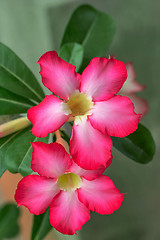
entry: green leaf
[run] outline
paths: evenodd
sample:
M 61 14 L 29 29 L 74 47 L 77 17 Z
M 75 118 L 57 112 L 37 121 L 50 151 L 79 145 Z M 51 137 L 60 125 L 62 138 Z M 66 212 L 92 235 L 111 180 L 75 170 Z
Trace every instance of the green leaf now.
M 72 235 L 65 235 L 56 230 L 54 230 L 54 234 L 56 238 L 56 239 L 61 240 L 81 240 L 82 239 L 80 231 L 79 231 L 74 235 L 70 236 Z M 87 237 L 86 235 L 86 239 L 90 239 L 92 238 L 87 238 L 88 236 Z
M 8 238 L 6 239 L 10 238 L 13 239 L 13 237 L 17 236 L 19 234 L 20 230 L 20 226 L 17 224 L 15 224 L 13 228 L 7 233 L 6 234 L 5 239 Z
M 17 222 L 19 215 L 20 211 L 19 210 L 15 204 L 6 204 L 0 207 L 0 239 L 8 238 L 12 238 L 16 236 L 19 232 L 19 227 L 17 223 Z
M 93 57 L 101 57 L 105 54 L 109 47 L 112 41 L 113 37 L 115 33 L 115 25 L 111 17 L 105 13 L 99 11 L 92 7 L 88 5 L 83 5 L 79 7 L 73 12 L 73 13 L 69 22 L 67 26 L 63 37 L 61 46 L 67 43 L 74 43 L 72 42 L 78 43 L 82 45 L 84 49 L 84 55 L 83 68 L 86 66 Z
M 49 207 L 44 214 L 38 215 L 39 216 L 34 215 L 34 219 L 33 223 L 32 234 L 31 240 L 40 240 L 44 238 L 52 228 L 51 224 L 50 226 L 49 215 Z
M 30 127 L 24 130 L 15 137 L 14 142 L 11 142 L 13 143 L 9 145 L 7 151 L 5 155 L 5 163 L 8 170 L 12 173 L 18 173 L 18 172 L 23 176 L 25 176 L 32 173 L 34 171 L 30 168 L 32 156 L 32 147 L 31 142 L 39 141 L 43 142 L 48 143 L 48 137 L 46 138 L 38 138 L 33 135 L 32 134 L 30 130 L 32 128 Z
M 26 98 L 22 97 L 11 92 L 1 87 L 0 88 L 0 115 L 17 114 L 22 113 L 26 113 L 28 109 L 35 105 L 35 104 Z
M 1 138 L 0 139 L 0 178 L 6 170 L 7 168 L 6 169 L 5 159 L 5 155 L 9 145 L 13 142 L 15 138 L 21 131 L 14 133 L 8 136 Z
M 112 138 L 113 142 L 113 146 L 117 148 L 118 150 L 131 159 L 139 163 L 145 164 L 146 163 L 150 162 L 153 158 L 155 151 L 155 143 L 151 134 L 149 130 L 141 124 L 139 124 L 138 128 L 135 132 L 124 138 L 116 138 L 114 137 Z
M 81 65 L 83 59 L 83 55 L 84 53 L 82 45 L 75 43 L 66 43 L 68 44 L 64 44 L 59 51 L 59 55 L 62 59 L 71 64 L 75 66 L 76 66 L 76 71 L 78 71 Z
M 0 86 L 12 92 L 21 96 L 35 100 L 39 102 L 44 98 L 44 93 L 37 80 L 31 71 L 19 57 L 10 49 L 6 46 L 4 44 L 0 43 Z

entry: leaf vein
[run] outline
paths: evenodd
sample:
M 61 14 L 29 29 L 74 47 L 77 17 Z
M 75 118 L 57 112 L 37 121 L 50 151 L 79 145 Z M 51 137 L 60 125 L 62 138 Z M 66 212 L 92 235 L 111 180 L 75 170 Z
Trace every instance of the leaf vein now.
M 34 96 L 35 95 L 40 99 L 38 100 L 43 100 L 41 96 L 32 88 L 24 81 L 17 75 L 9 70 L 9 69 L 4 66 L 5 65 L 0 64 L 0 66 L 10 74 L 16 78 L 18 80 L 24 85 L 32 92 L 33 92 Z

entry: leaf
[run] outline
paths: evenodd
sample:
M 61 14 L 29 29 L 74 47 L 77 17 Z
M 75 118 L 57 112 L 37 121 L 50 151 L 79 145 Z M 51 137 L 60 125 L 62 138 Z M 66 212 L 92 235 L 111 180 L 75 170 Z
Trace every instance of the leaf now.
M 44 94 L 37 80 L 31 71 L 19 57 L 10 49 L 6 46 L 4 44 L 0 43 L 0 86 L 18 95 L 35 100 L 39 102 L 44 98 Z
M 108 15 L 104 13 L 99 11 L 92 7 L 88 5 L 82 5 L 76 9 L 73 13 L 66 28 L 62 41 L 61 46 L 67 43 L 78 43 L 82 45 L 84 49 L 84 55 L 83 68 L 86 66 L 93 57 L 101 57 L 105 54 L 109 47 L 112 41 L 113 37 L 115 33 L 115 25 L 111 17 Z
M 56 230 L 54 232 L 56 239 L 61 240 L 79 240 L 83 239 L 81 236 L 81 234 L 79 230 L 75 235 L 70 236 L 72 235 L 65 235 L 60 232 Z M 87 239 L 91 239 L 92 238 L 87 238 L 88 236 L 85 238 Z M 90 233 L 89 234 L 90 236 Z
M 139 124 L 138 128 L 135 132 L 124 138 L 118 138 L 112 137 L 113 142 L 113 146 L 117 148 L 118 150 L 131 159 L 139 163 L 145 164 L 146 163 L 150 162 L 153 158 L 155 151 L 155 143 L 152 136 L 150 132 L 146 127 L 141 124 Z
M 32 235 L 31 240 L 40 240 L 44 238 L 52 228 L 51 224 L 50 226 L 49 215 L 49 208 L 48 208 L 45 213 L 42 214 L 37 216 L 35 214 L 34 216 L 32 232 Z
M 9 203 L 11 204 L 6 204 L 0 207 L 0 239 L 8 238 L 12 238 L 16 236 L 19 232 L 19 227 L 17 223 L 17 222 L 19 215 L 20 212 L 16 205 Z
M 22 113 L 26 113 L 28 109 L 35 105 L 35 104 L 26 98 L 22 97 L 11 92 L 1 87 L 0 88 L 0 115 L 17 114 Z
M 21 131 L 17 132 L 3 138 L 0 138 L 0 178 L 6 170 L 7 169 L 5 163 L 5 154 L 7 150 L 9 145 L 13 142 L 15 138 Z
M 76 66 L 76 71 L 78 71 L 81 65 L 83 59 L 83 55 L 84 53 L 83 48 L 80 44 L 74 43 L 66 43 L 68 44 L 64 44 L 59 51 L 59 55 L 62 59 L 71 64 L 75 66 Z
M 31 127 L 29 127 L 16 136 L 13 143 L 8 146 L 8 148 L 5 157 L 5 163 L 8 170 L 12 173 L 18 173 L 18 172 L 23 176 L 25 176 L 32 173 L 34 171 L 30 168 L 32 156 L 32 147 L 31 142 L 39 141 L 43 142 L 48 143 L 48 137 L 46 138 L 38 138 L 33 135 L 32 136 L 31 130 L 30 132 Z
M 6 234 L 5 239 L 8 238 L 6 239 L 10 238 L 14 239 L 12 238 L 16 236 L 19 234 L 20 230 L 20 228 L 18 224 L 15 224 L 13 228 L 8 232 Z

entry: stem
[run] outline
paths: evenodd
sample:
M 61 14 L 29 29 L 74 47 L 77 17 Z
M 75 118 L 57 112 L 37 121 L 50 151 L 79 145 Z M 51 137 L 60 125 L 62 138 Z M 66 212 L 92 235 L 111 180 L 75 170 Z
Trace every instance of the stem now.
M 69 146 L 67 142 L 62 138 L 59 130 L 57 130 L 56 132 L 55 130 L 56 138 L 56 142 L 62 145 L 65 149 L 68 154 L 69 154 Z
M 62 139 L 61 138 L 61 135 L 59 130 L 58 130 L 56 131 L 55 132 L 57 141 L 58 140 Z

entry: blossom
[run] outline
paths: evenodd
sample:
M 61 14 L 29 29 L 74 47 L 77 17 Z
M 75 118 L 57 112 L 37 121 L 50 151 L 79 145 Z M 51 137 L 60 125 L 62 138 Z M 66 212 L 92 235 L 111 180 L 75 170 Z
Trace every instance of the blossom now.
M 97 169 L 102 165 L 106 167 L 107 162 L 111 157 L 111 152 L 112 142 L 110 136 L 120 137 L 124 137 L 135 131 L 137 128 L 140 116 L 134 113 L 134 106 L 129 98 L 115 95 L 121 88 L 127 77 L 127 71 L 124 63 L 113 58 L 108 59 L 104 58 L 93 58 L 90 63 L 85 69 L 81 75 L 75 71 L 75 66 L 71 65 L 60 58 L 54 50 L 46 53 L 37 61 L 40 65 L 41 69 L 40 73 L 42 77 L 42 83 L 55 95 L 49 95 L 39 104 L 29 109 L 27 114 L 28 118 L 33 124 L 32 133 L 38 137 L 46 137 L 48 133 L 54 132 L 62 126 L 67 120 L 74 120 L 74 121 L 70 143 L 70 152 L 74 161 L 82 168 L 90 170 Z
M 81 168 L 75 163 L 72 160 L 69 155 L 65 150 L 64 147 L 57 143 L 46 144 L 42 142 L 32 142 L 33 151 L 31 165 L 32 170 L 40 175 L 35 174 L 29 175 L 23 178 L 18 184 L 15 196 L 18 206 L 23 205 L 27 207 L 32 214 L 38 215 L 44 213 L 46 209 L 50 206 L 50 215 L 49 217 L 51 225 L 56 229 L 62 233 L 71 235 L 76 233 L 76 231 L 81 229 L 84 224 L 90 219 L 90 210 L 95 211 L 100 214 L 111 214 L 120 207 L 125 195 L 121 193 L 114 185 L 110 178 L 102 174 L 105 169 L 102 165 L 98 170 L 85 170 Z
M 127 79 L 124 84 L 119 93 L 120 94 L 127 96 L 131 99 L 134 104 L 135 108 L 135 112 L 142 115 L 141 117 L 144 117 L 148 110 L 148 105 L 147 101 L 141 98 L 134 93 L 142 91 L 145 87 L 146 86 L 139 83 L 135 80 L 136 75 L 135 72 L 132 62 L 127 62 L 126 65 L 128 75 Z

